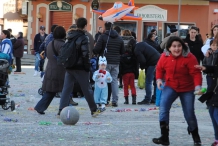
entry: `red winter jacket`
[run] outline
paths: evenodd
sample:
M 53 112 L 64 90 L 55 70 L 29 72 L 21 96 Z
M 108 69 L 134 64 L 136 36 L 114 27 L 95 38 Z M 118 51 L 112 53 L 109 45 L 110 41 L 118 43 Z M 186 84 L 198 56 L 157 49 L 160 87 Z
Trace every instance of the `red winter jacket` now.
M 166 83 L 165 85 L 170 87 L 174 89 L 177 92 L 185 92 L 195 90 L 195 87 L 203 85 L 202 84 L 202 75 L 200 70 L 193 67 L 198 64 L 196 57 L 193 54 L 189 53 L 186 55 L 180 56 L 176 58 L 174 57 L 168 52 L 169 53 L 163 53 L 160 58 L 157 65 L 156 70 L 156 79 L 164 79 L 165 77 Z

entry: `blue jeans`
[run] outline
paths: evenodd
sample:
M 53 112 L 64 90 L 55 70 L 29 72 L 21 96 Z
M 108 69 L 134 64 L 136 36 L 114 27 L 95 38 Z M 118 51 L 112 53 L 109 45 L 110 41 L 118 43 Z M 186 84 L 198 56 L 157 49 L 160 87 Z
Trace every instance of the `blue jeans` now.
M 206 75 L 207 85 L 207 89 L 209 89 L 211 87 L 213 79 L 211 76 Z
M 146 102 L 150 102 L 151 101 L 152 91 L 152 82 L 154 79 L 155 66 L 149 66 L 146 71 L 146 79 L 145 83 L 146 81 L 145 85 L 146 83 L 145 92 L 146 92 L 145 99 Z
M 197 121 L 194 110 L 194 104 L 195 98 L 194 91 L 182 92 L 177 92 L 170 87 L 168 86 L 164 86 L 161 97 L 160 106 L 159 120 L 162 122 L 163 121 L 169 124 L 169 114 L 172 103 L 179 97 L 180 97 L 181 102 L 184 115 L 185 118 L 187 122 L 189 127 L 189 131 L 194 131 L 198 126 Z
M 213 124 L 215 136 L 215 139 L 218 140 L 218 107 L 209 106 L 209 113 Z
M 35 55 L 35 71 L 38 71 L 39 69 L 40 62 L 41 58 L 40 60 L 40 55 L 41 54 L 37 53 Z

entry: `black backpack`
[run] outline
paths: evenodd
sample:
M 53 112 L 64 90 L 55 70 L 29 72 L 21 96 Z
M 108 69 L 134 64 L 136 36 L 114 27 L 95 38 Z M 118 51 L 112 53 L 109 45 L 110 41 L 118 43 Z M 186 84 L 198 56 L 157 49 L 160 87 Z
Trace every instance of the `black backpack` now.
M 61 47 L 60 51 L 60 53 L 58 56 L 58 54 L 54 48 L 54 45 L 53 46 L 53 51 L 56 56 L 57 60 L 57 62 L 59 65 L 63 65 L 66 68 L 71 68 L 75 66 L 77 64 L 79 56 L 80 48 L 80 46 L 77 46 L 76 43 L 77 39 L 83 35 L 84 34 L 79 34 L 73 37 L 74 38 L 68 39 L 66 43 Z M 54 44 L 54 40 L 53 43 Z

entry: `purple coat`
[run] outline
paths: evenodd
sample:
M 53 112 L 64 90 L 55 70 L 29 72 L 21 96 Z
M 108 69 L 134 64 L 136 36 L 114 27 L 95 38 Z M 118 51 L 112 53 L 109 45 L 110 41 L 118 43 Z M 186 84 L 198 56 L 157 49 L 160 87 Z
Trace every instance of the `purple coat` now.
M 24 47 L 24 42 L 23 38 L 18 38 L 14 44 L 13 47 L 13 53 L 14 57 L 22 58 L 23 57 Z

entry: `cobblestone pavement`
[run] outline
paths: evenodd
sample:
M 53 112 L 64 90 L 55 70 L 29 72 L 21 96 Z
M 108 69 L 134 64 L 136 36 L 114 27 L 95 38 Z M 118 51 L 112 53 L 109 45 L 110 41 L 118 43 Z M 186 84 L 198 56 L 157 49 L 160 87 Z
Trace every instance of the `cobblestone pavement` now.
M 77 98 L 74 100 L 80 104 L 76 108 L 80 114 L 79 122 L 75 126 L 57 125 L 61 121 L 55 116 L 58 110 L 59 98 L 55 98 L 44 115 L 40 115 L 30 109 L 34 107 L 41 97 L 37 91 L 41 85 L 41 77 L 33 77 L 33 68 L 27 67 L 22 70 L 27 74 L 18 74 L 20 75 L 12 74 L 10 76 L 10 98 L 16 102 L 17 107 L 15 111 L 0 109 L 0 146 L 58 146 L 119 146 L 155 146 L 152 142 L 152 138 L 160 136 L 160 132 L 158 120 L 158 110 L 144 111 L 114 112 L 110 110 L 117 108 L 108 107 L 105 113 L 96 118 L 92 118 L 86 102 L 84 98 Z M 171 146 L 192 146 L 193 142 L 191 137 L 187 131 L 187 125 L 185 121 L 179 100 L 176 100 L 171 110 L 170 135 Z M 199 125 L 199 129 L 202 141 L 204 146 L 210 146 L 214 139 L 214 135 L 211 121 L 207 110 L 205 104 L 201 104 L 196 97 L 196 113 Z M 154 105 L 124 105 L 123 92 L 121 89 L 119 95 L 119 108 L 123 108 L 138 109 L 142 108 L 155 107 Z M 144 90 L 137 89 L 137 101 L 141 101 L 145 94 Z M 51 125 L 46 126 L 38 124 L 42 121 L 51 122 Z M 16 122 L 5 122 L 4 118 L 8 118 L 19 121 Z M 27 102 L 30 97 L 34 97 L 34 101 Z M 206 86 L 205 79 L 204 80 L 204 86 Z

